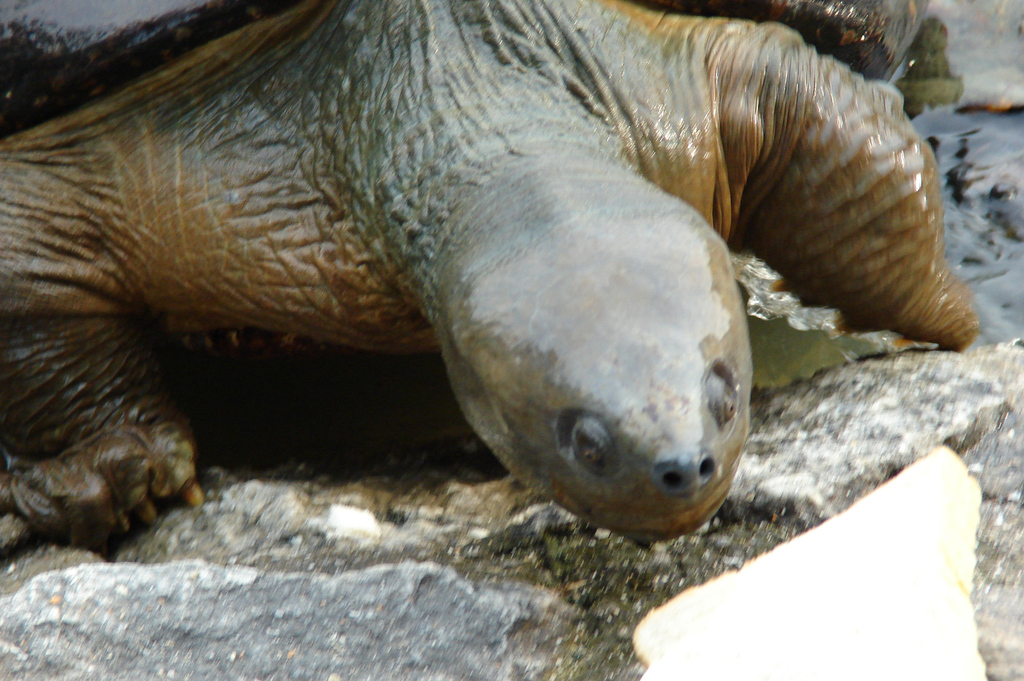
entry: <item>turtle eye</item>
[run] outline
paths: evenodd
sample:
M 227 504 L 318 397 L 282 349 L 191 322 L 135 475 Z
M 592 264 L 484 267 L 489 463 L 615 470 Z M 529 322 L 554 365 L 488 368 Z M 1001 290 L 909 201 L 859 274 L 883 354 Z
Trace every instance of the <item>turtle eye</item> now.
M 566 457 L 576 461 L 593 473 L 600 474 L 606 472 L 613 454 L 612 438 L 599 418 L 592 414 L 578 410 L 565 410 L 559 415 L 556 425 L 557 435 L 560 449 Z
M 705 386 L 708 408 L 721 430 L 732 421 L 738 409 L 739 393 L 739 387 L 734 373 L 724 361 L 716 360 L 711 366 L 705 379 Z

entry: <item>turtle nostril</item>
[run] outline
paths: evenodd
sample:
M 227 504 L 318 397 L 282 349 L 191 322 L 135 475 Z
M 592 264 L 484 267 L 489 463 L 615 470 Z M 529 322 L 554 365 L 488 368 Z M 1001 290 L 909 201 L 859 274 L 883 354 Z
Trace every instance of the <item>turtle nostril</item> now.
M 673 489 L 681 487 L 683 485 L 684 479 L 683 475 L 677 471 L 668 471 L 662 474 L 662 478 L 663 486 L 668 489 Z
M 689 455 L 681 455 L 676 458 L 656 463 L 654 467 L 654 480 L 659 489 L 666 495 L 677 497 L 681 497 L 694 494 L 713 479 L 716 469 L 716 464 L 712 456 L 705 453 L 697 463 L 697 458 Z
M 664 494 L 671 496 L 685 496 L 695 491 L 698 485 L 695 475 L 696 471 L 694 466 L 687 466 L 684 462 L 677 460 L 662 461 L 655 465 L 655 482 Z
M 716 468 L 715 460 L 710 456 L 705 456 L 702 460 L 699 467 L 699 474 L 702 485 L 703 484 L 709 481 L 714 475 Z

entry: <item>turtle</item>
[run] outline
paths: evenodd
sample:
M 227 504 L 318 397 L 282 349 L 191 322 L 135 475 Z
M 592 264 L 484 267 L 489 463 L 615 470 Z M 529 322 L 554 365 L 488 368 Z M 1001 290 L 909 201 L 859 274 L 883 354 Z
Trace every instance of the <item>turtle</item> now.
M 8 467 L 0 476 L 0 511 L 20 515 L 38 535 L 94 549 L 135 520 L 151 521 L 161 497 L 201 503 L 190 425 L 163 388 L 153 346 L 156 337 L 258 338 L 377 352 L 440 351 L 457 399 L 469 423 L 513 475 L 594 524 L 646 542 L 695 530 L 721 505 L 734 475 L 749 428 L 751 358 L 742 298 L 730 262 L 730 250 L 750 250 L 776 269 L 802 301 L 837 307 L 850 328 L 885 329 L 947 349 L 965 349 L 979 331 L 969 292 L 944 261 L 941 203 L 933 155 L 902 113 L 900 94 L 807 45 L 797 32 L 778 23 L 686 15 L 655 3 L 612 0 L 311 0 L 276 3 L 174 0 L 110 24 L 90 6 L 72 31 L 66 2 L 38 0 L 29 19 L 6 22 L 6 63 L 27 59 L 8 81 L 0 153 L 0 442 Z M 47 45 L 70 60 L 53 65 L 32 49 Z

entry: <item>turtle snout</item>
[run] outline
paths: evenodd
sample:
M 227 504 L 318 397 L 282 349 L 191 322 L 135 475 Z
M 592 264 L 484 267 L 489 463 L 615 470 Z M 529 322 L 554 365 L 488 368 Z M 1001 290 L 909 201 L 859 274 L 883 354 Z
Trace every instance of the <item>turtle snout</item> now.
M 659 460 L 653 467 L 652 473 L 654 485 L 666 496 L 681 498 L 695 496 L 714 479 L 717 468 L 715 460 L 709 452 L 703 449 L 695 452 L 683 452 L 672 457 Z

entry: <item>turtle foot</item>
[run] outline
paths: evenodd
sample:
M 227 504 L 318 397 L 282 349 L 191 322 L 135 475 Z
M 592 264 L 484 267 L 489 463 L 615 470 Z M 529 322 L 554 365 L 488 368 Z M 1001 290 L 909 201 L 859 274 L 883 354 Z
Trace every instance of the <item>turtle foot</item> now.
M 111 533 L 129 530 L 133 516 L 148 524 L 156 518 L 155 500 L 179 497 L 192 506 L 203 502 L 203 495 L 195 476 L 195 448 L 188 429 L 176 423 L 162 423 L 155 425 L 123 425 L 104 430 L 71 447 L 59 456 L 41 461 L 12 460 L 8 473 L 0 473 L 0 510 L 23 516 L 35 533 L 91 549 L 102 549 Z

